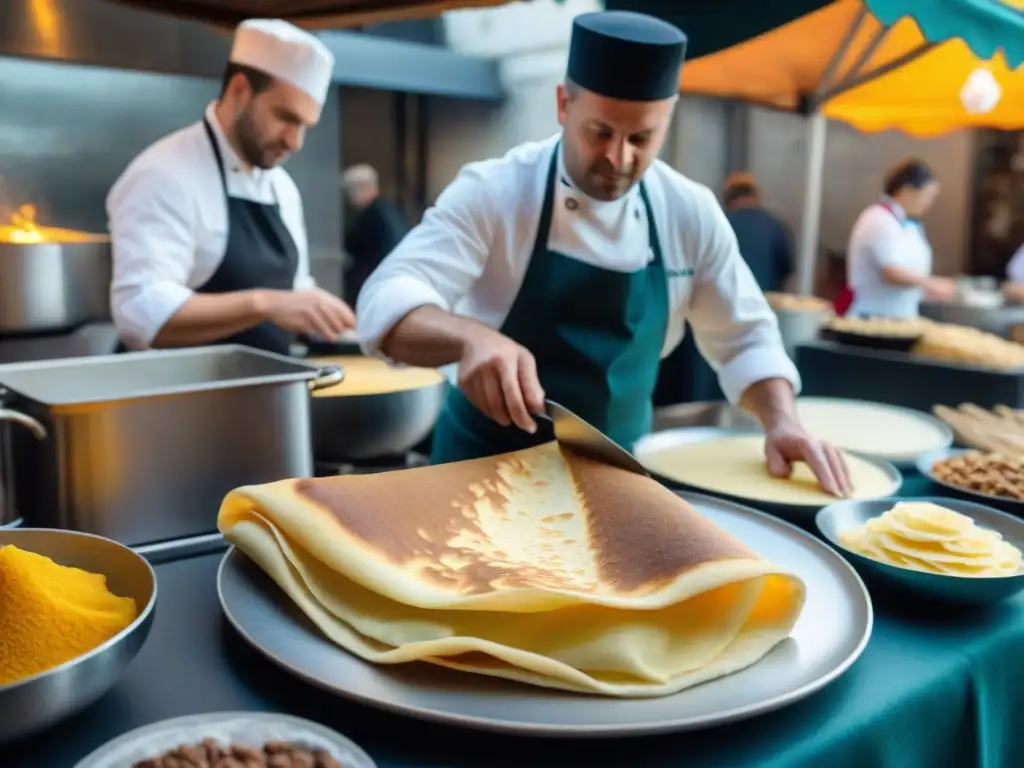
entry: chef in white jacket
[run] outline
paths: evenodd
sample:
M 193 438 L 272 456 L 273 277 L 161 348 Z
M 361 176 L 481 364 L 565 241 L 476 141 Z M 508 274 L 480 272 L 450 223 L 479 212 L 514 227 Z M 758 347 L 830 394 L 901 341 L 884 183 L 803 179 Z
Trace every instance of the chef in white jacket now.
M 1006 269 L 1006 281 L 1003 285 L 1003 294 L 1008 301 L 1019 303 L 1024 302 L 1024 244 L 1022 244 L 1008 262 Z
M 281 20 L 244 21 L 236 31 L 220 99 L 209 105 L 202 120 L 163 138 L 137 156 L 108 194 L 107 209 L 113 248 L 112 314 L 124 349 L 238 343 L 286 355 L 297 333 L 335 339 L 354 324 L 354 314 L 340 299 L 316 287 L 310 275 L 308 248 L 301 200 L 297 187 L 280 164 L 302 147 L 305 131 L 317 123 L 331 83 L 333 56 L 317 38 Z
M 766 429 L 768 470 L 784 477 L 796 461 L 807 461 L 826 490 L 840 495 L 849 492 L 849 474 L 840 452 L 805 433 L 794 412 L 799 375 L 784 351 L 774 317 L 737 248 L 735 237 L 713 193 L 657 160 L 675 106 L 687 39 L 674 25 L 627 11 L 579 15 L 574 22 L 566 81 L 557 94 L 561 133 L 546 141 L 519 146 L 501 158 L 467 165 L 416 227 L 381 264 L 362 289 L 357 304 L 358 328 L 365 351 L 408 364 L 434 366 L 458 363 L 457 376 L 435 430 L 432 459 L 439 463 L 517 450 L 551 438 L 550 426 L 532 416 L 543 412 L 545 397 L 561 403 L 627 447 L 652 428 L 652 397 L 661 358 L 678 344 L 689 320 L 701 350 L 715 368 L 727 397 L 754 412 Z
M 880 316 L 901 318 L 918 317 L 921 299 L 948 300 L 956 297 L 956 284 L 952 278 L 932 275 L 933 257 L 932 250 L 919 219 L 929 211 L 939 194 L 940 186 L 930 167 L 921 159 L 909 159 L 899 163 L 888 171 L 883 186 L 884 195 L 860 214 L 851 231 L 847 252 L 848 285 L 852 293 L 852 304 L 847 314 L 858 316 Z

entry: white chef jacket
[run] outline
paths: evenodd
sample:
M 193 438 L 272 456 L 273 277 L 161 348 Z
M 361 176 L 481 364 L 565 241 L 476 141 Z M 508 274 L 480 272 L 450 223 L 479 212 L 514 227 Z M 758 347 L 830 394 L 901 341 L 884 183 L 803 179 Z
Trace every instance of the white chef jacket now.
M 111 314 L 121 338 L 129 348 L 147 348 L 159 331 L 193 293 L 213 276 L 224 258 L 228 236 L 227 206 L 215 156 L 201 121 L 162 138 L 138 155 L 111 188 L 106 204 L 113 249 L 113 276 L 111 288 Z M 284 223 L 295 242 L 299 254 L 294 288 L 301 290 L 316 285 L 310 274 L 308 248 L 301 198 L 295 183 L 283 168 L 246 170 L 221 130 L 211 102 L 205 113 L 217 140 L 224 163 L 227 187 L 230 195 L 264 203 L 278 202 Z
M 849 311 L 851 315 L 877 315 L 893 317 L 917 317 L 923 293 L 922 287 L 894 285 L 886 282 L 882 274 L 884 267 L 898 267 L 922 276 L 930 275 L 932 270 L 932 250 L 919 223 L 908 221 L 901 206 L 892 199 L 883 200 L 893 210 L 888 210 L 881 204 L 874 204 L 861 213 L 851 232 L 847 255 L 848 282 L 854 294 L 854 301 Z
M 1015 253 L 1008 263 L 1006 270 L 1007 279 L 1011 282 L 1016 283 L 1024 283 L 1024 244 L 1022 244 Z
M 466 165 L 416 226 L 366 281 L 357 302 L 358 332 L 365 352 L 380 355 L 380 341 L 402 317 L 419 306 L 434 305 L 500 328 L 522 285 L 537 232 L 551 155 L 558 138 L 521 145 L 502 157 Z M 699 348 L 717 372 L 725 395 L 734 403 L 753 382 L 775 377 L 787 379 L 798 389 L 800 378 L 782 345 L 776 319 L 739 252 L 735 236 L 713 193 L 657 160 L 643 176 L 661 243 L 669 290 L 670 318 L 662 351 L 663 358 L 682 340 L 687 319 L 693 328 Z M 569 257 L 607 269 L 628 272 L 640 270 L 652 259 L 646 215 L 637 187 L 616 202 L 591 200 L 573 185 L 559 157 L 548 247 Z

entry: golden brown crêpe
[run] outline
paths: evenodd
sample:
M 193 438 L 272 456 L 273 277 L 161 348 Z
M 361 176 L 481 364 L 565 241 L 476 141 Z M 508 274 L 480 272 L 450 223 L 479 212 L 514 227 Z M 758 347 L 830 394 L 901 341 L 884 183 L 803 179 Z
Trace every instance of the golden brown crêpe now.
M 652 479 L 583 458 L 552 442 L 526 451 L 459 463 L 370 475 L 286 481 L 237 489 L 224 500 L 218 524 L 225 537 L 258 563 L 329 638 L 356 655 L 379 664 L 421 661 L 549 687 L 618 696 L 665 695 L 753 664 L 790 633 L 804 602 L 804 583 L 764 560 Z

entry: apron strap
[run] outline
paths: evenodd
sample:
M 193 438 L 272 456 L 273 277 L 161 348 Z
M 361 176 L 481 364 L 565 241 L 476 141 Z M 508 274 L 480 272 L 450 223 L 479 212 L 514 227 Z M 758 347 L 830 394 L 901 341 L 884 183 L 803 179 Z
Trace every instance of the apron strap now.
M 225 198 L 229 197 L 225 171 L 222 154 L 218 142 L 208 119 L 204 117 L 203 122 L 204 129 L 207 136 L 214 155 Z
M 556 179 L 557 161 L 560 145 L 560 141 L 555 144 L 550 161 L 545 183 L 545 189 L 537 231 L 533 249 L 533 256 L 537 253 L 538 249 L 546 249 L 553 215 L 554 187 Z
M 653 253 L 652 265 L 662 265 L 662 250 L 660 246 L 660 241 L 649 196 L 645 183 L 642 179 L 639 183 L 639 191 L 642 203 L 643 203 L 648 223 L 648 229 L 649 247 Z

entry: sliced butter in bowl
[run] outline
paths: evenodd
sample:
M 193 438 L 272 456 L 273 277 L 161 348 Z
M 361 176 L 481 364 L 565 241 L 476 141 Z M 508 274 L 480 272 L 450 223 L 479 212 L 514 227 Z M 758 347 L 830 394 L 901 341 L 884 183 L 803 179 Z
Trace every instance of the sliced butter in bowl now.
M 1000 601 L 1024 588 L 1024 521 L 983 505 L 952 498 L 890 499 L 840 501 L 824 508 L 817 514 L 816 523 L 823 536 L 845 554 L 852 564 L 877 586 L 895 586 L 907 592 L 936 601 L 979 605 Z

